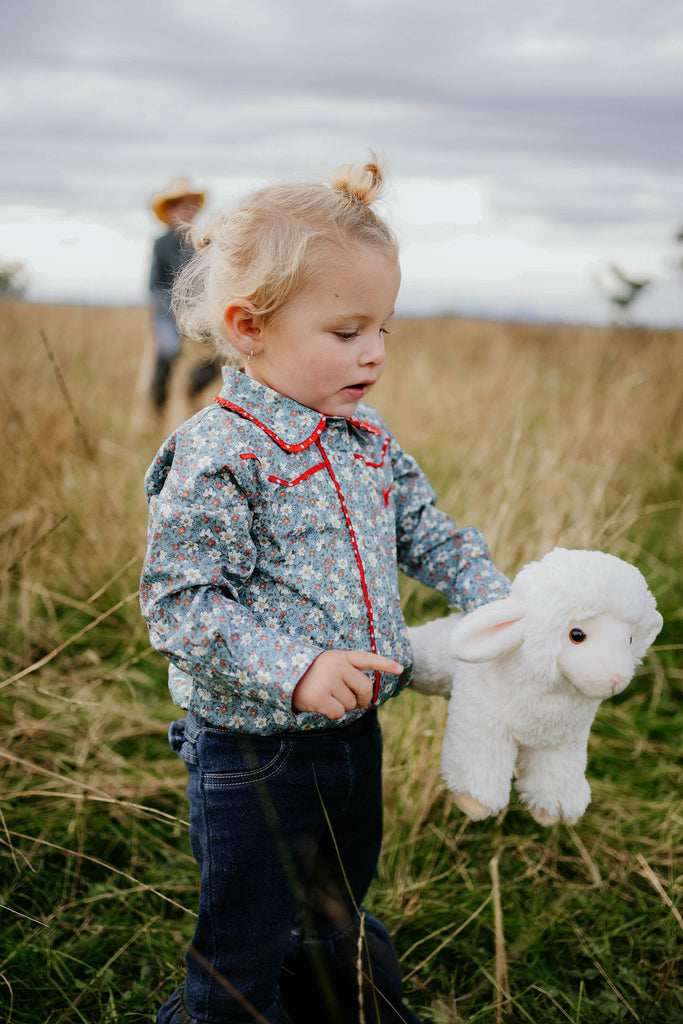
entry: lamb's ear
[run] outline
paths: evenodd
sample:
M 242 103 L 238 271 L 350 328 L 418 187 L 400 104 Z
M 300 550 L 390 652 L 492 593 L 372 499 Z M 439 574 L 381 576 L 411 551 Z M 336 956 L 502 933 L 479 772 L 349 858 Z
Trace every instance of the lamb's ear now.
M 522 644 L 524 637 L 524 606 L 521 601 L 508 597 L 482 605 L 459 620 L 451 635 L 451 652 L 455 658 L 468 662 L 479 662 L 491 660 L 514 651 Z
M 661 615 L 654 606 L 654 598 L 652 601 L 652 607 L 648 615 L 641 620 L 635 628 L 633 637 L 634 645 L 633 652 L 635 657 L 642 658 L 661 630 L 663 626 L 663 619 Z

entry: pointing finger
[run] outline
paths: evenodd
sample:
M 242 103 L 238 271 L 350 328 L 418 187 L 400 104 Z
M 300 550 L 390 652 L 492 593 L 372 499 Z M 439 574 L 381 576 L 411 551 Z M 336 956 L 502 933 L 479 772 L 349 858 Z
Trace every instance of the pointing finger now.
M 347 656 L 350 663 L 356 668 L 362 671 L 374 671 L 387 672 L 391 674 L 400 675 L 404 669 L 403 665 L 391 659 L 371 652 L 351 650 L 347 652 Z

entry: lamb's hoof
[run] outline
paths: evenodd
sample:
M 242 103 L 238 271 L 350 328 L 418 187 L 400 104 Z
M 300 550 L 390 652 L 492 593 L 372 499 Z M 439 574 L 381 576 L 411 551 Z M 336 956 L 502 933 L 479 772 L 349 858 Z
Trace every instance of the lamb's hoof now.
M 455 802 L 459 809 L 474 821 L 479 821 L 488 817 L 493 813 L 491 809 L 483 805 L 466 793 L 454 793 Z
M 558 823 L 562 820 L 561 815 L 554 815 L 542 809 L 537 811 L 530 808 L 530 813 L 536 822 L 545 827 L 548 827 Z

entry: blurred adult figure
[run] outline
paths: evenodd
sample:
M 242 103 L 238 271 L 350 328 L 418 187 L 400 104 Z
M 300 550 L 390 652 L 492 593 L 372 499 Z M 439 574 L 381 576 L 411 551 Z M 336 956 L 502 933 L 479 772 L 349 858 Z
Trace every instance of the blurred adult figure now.
M 152 400 L 158 412 L 163 410 L 167 401 L 170 376 L 174 364 L 181 352 L 182 338 L 171 308 L 171 292 L 175 276 L 193 254 L 193 250 L 183 237 L 182 228 L 192 222 L 205 204 L 206 192 L 192 186 L 186 178 L 175 178 L 165 189 L 153 196 L 150 203 L 153 214 L 169 229 L 155 240 L 152 253 L 149 286 L 152 302 L 154 331 L 156 342 L 155 363 L 151 387 Z M 219 372 L 219 363 L 215 358 L 199 362 L 190 372 L 188 383 L 188 395 L 192 398 L 201 392 Z

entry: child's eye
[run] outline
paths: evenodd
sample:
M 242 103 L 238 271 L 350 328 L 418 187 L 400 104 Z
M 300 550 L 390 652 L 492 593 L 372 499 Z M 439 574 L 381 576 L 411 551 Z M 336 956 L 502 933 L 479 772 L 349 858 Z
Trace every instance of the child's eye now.
M 357 329 L 352 331 L 334 331 L 335 335 L 343 340 L 350 340 L 358 335 Z

